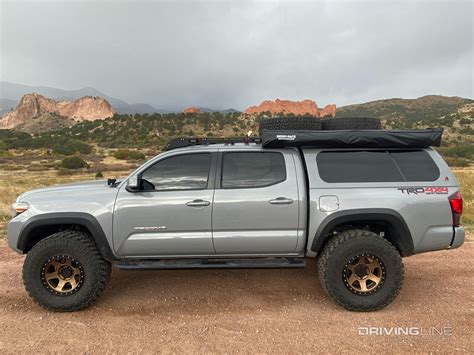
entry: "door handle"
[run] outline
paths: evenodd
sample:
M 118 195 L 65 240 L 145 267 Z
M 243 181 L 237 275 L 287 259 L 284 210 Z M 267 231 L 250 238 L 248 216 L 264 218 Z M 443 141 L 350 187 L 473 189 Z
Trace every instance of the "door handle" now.
M 271 204 L 280 205 L 284 205 L 293 203 L 293 199 L 291 199 L 283 197 L 278 197 L 278 198 L 270 200 L 269 203 Z
M 200 199 L 195 199 L 197 200 L 190 201 L 186 203 L 187 206 L 194 207 L 200 207 L 209 206 L 211 202 Z

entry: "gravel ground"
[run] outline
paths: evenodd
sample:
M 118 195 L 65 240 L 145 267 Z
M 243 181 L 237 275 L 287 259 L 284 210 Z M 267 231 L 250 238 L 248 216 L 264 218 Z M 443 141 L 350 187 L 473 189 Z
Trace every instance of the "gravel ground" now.
M 474 352 L 474 242 L 467 242 L 461 249 L 418 255 L 405 259 L 406 275 L 404 286 L 399 297 L 386 309 L 371 313 L 353 313 L 337 307 L 323 292 L 317 279 L 314 261 L 309 262 L 305 270 L 242 270 L 114 271 L 110 284 L 95 306 L 78 313 L 50 313 L 40 308 L 29 299 L 22 285 L 21 272 L 23 257 L 16 254 L 7 247 L 5 240 L 0 240 L 0 352 L 125 352 L 278 352 L 399 352 L 403 351 L 444 352 Z M 423 335 L 358 335 L 358 327 L 422 327 Z M 452 335 L 427 335 L 433 327 L 452 333 Z

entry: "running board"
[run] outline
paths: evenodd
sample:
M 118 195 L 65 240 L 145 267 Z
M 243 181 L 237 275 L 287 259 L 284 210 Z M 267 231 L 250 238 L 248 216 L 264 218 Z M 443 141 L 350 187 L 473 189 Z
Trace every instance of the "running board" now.
M 136 260 L 122 261 L 115 264 L 118 269 L 134 270 L 167 269 L 171 270 L 174 269 L 237 269 L 241 268 L 246 269 L 262 269 L 285 268 L 305 268 L 305 261 L 301 258 L 289 258 L 281 257 L 279 258 L 266 258 L 244 259 L 171 259 L 149 260 Z

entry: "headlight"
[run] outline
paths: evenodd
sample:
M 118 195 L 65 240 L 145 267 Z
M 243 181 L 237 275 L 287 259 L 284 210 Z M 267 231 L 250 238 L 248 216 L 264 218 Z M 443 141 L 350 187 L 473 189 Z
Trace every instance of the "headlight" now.
M 29 208 L 29 204 L 26 202 L 16 202 L 12 204 L 12 217 L 14 217 L 24 212 Z

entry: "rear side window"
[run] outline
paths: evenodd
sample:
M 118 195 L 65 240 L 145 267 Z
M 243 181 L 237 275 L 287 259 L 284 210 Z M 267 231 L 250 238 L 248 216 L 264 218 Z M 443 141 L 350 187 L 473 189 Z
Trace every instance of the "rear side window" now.
M 440 175 L 440 171 L 428 153 L 424 151 L 392 151 L 390 153 L 396 162 L 407 181 L 434 181 L 438 179 Z
M 320 176 L 324 181 L 332 183 L 383 182 L 426 181 L 434 181 L 439 177 L 440 173 L 438 168 L 429 155 L 424 151 L 323 151 L 317 155 L 317 162 Z
M 222 188 L 253 188 L 269 186 L 282 182 L 286 179 L 286 169 L 283 155 L 275 152 L 236 152 L 234 153 L 224 153 L 222 165 Z
M 404 180 L 389 154 L 385 151 L 330 151 L 317 154 L 317 160 L 320 176 L 324 181 L 336 183 L 349 182 L 396 182 Z

